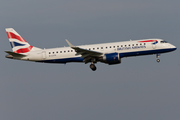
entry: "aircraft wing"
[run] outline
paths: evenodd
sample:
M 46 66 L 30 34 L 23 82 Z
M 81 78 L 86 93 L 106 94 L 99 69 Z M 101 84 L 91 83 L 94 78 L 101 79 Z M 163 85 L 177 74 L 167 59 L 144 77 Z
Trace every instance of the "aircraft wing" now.
M 73 45 L 66 39 L 66 41 L 70 47 L 76 51 L 76 55 L 81 55 L 82 58 L 86 58 L 90 57 L 90 58 L 94 57 L 98 57 L 102 55 L 103 55 L 103 53 L 95 51 L 93 51 L 81 48 Z

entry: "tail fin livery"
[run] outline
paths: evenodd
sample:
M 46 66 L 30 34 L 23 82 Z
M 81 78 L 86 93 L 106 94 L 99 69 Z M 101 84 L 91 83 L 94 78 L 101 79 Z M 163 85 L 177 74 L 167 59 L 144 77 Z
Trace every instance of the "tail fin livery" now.
M 6 32 L 10 42 L 10 44 L 14 53 L 25 53 L 29 52 L 35 48 L 35 47 L 32 46 L 23 39 L 13 28 L 6 28 Z

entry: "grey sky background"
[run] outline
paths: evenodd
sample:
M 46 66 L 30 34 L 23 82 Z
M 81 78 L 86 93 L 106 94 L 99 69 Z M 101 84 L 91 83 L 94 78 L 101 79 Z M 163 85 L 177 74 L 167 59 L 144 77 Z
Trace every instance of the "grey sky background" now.
M 180 48 L 180 11 L 180 0 L 153 0 L 149 1 L 139 0 L 110 0 L 93 0 L 89 1 L 79 0 L 9 0 L 0 0 L 0 38 L 1 42 L 0 49 L 0 119 L 3 120 L 118 120 L 179 120 L 180 116 L 180 62 L 179 49 L 171 53 L 167 53 L 160 56 L 161 62 L 157 64 L 155 55 L 127 58 L 123 58 L 121 64 L 111 66 L 101 63 L 97 63 L 97 72 L 92 72 L 89 67 L 89 64 L 71 63 L 65 65 L 61 64 L 46 64 L 6 59 L 4 50 L 11 50 L 11 48 L 4 28 L 12 27 L 27 41 L 34 46 L 42 48 L 48 48 L 68 46 L 64 39 L 68 39 L 72 44 L 77 45 L 111 42 L 151 38 L 161 38 Z

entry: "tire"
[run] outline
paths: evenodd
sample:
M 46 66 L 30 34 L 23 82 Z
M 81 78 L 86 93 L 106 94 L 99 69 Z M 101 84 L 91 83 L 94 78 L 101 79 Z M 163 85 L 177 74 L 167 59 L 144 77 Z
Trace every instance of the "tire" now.
M 160 61 L 160 59 L 155 60 L 159 63 Z
M 91 64 L 90 67 L 92 70 L 93 71 L 95 71 L 97 69 L 95 65 L 93 64 Z

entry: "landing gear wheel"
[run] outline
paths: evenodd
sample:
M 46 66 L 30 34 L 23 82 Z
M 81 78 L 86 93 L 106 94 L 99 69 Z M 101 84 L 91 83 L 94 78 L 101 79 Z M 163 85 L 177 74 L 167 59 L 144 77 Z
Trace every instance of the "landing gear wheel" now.
M 94 64 L 90 64 L 90 69 L 91 67 L 92 71 L 95 71 L 97 69 L 95 65 Z
M 159 63 L 160 61 L 160 59 L 155 60 Z
M 156 55 L 157 60 L 156 60 L 159 64 L 160 60 L 161 59 L 158 59 L 160 55 L 159 53 L 157 54 Z

